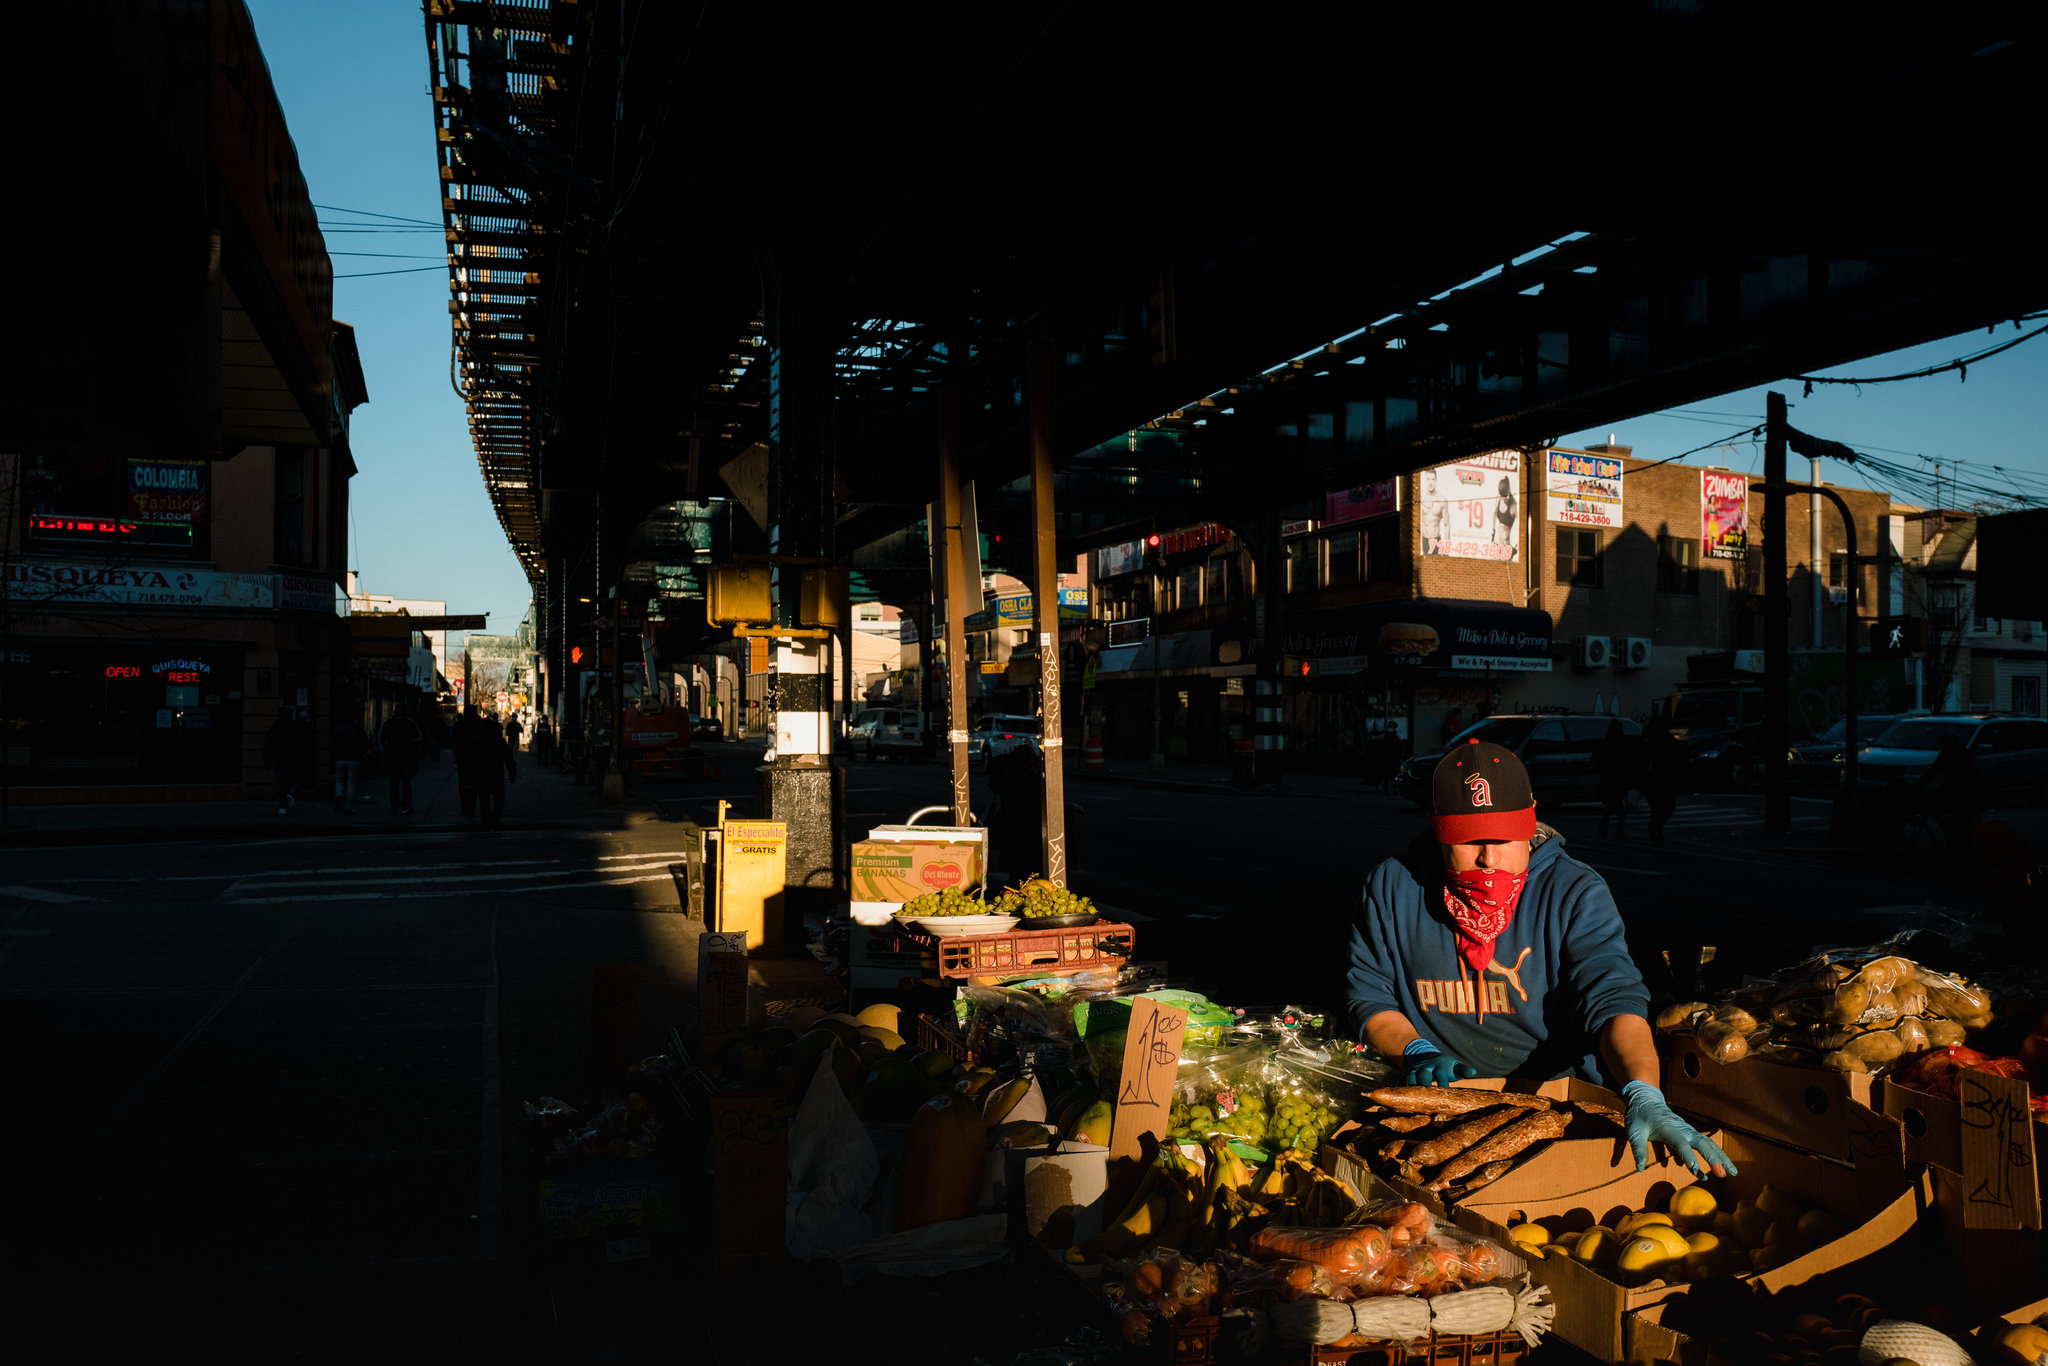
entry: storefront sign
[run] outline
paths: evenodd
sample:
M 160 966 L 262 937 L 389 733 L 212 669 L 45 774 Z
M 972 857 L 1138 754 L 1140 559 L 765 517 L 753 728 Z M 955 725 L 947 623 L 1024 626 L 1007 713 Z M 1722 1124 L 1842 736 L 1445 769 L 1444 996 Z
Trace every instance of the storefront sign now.
M 331 615 L 335 612 L 335 586 L 330 580 L 281 573 L 279 577 L 279 605 L 283 610 L 316 612 Z M 423 626 L 416 629 L 428 629 Z
M 1171 555 L 1221 546 L 1229 541 L 1231 534 L 1229 529 L 1219 524 L 1210 523 L 1198 526 L 1174 530 L 1161 534 L 1160 549 L 1162 554 Z
M 1550 672 L 1551 618 L 1543 611 L 1478 600 L 1420 598 L 1303 616 L 1286 622 L 1283 652 L 1319 662 L 1321 672 L 1371 671 L 1405 674 L 1412 670 L 1491 670 L 1501 672 Z
M 1320 524 L 1314 519 L 1285 520 L 1281 524 L 1281 534 L 1284 539 L 1290 539 L 1314 533 Z
M 34 514 L 29 519 L 30 539 L 39 544 L 58 546 L 127 546 L 140 548 L 189 548 L 192 543 L 192 528 L 189 522 Z
M 1346 490 L 1330 492 L 1325 498 L 1325 524 L 1332 526 L 1393 513 L 1399 510 L 1399 494 L 1402 478 L 1390 478 Z
M 1701 476 L 1702 543 L 1708 557 L 1739 559 L 1745 556 L 1748 544 L 1748 481 L 1745 475 L 1703 469 Z
M 1623 513 L 1623 462 L 1619 459 L 1565 451 L 1545 451 L 1548 521 L 1591 527 L 1620 528 L 1626 525 Z
M 1096 570 L 1098 578 L 1107 578 L 1138 571 L 1143 565 L 1145 543 L 1140 539 L 1100 548 L 1096 551 Z
M 16 599 L 31 604 L 166 606 L 247 609 L 269 609 L 275 604 L 275 575 L 243 574 L 184 569 L 168 566 L 123 566 L 43 560 L 19 560 L 5 565 L 9 591 Z
M 1520 452 L 1509 450 L 1476 456 L 1436 467 L 1421 474 L 1420 512 L 1424 555 L 1509 561 L 1518 561 Z
M 129 458 L 128 463 L 127 511 L 130 517 L 165 522 L 194 522 L 206 519 L 209 464 L 204 461 Z

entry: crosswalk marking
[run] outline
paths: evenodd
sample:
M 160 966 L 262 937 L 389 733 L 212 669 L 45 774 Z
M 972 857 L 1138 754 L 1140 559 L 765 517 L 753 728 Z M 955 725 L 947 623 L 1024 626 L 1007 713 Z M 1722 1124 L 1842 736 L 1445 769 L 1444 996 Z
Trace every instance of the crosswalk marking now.
M 73 903 L 94 901 L 102 899 L 92 897 L 52 891 L 30 886 L 0 886 L 0 896 L 47 903 Z
M 557 891 L 596 887 L 620 886 L 669 880 L 669 875 L 665 872 L 658 875 L 619 878 L 603 877 L 571 882 L 552 882 L 514 888 L 496 886 L 456 888 L 434 891 L 429 899 L 407 891 L 369 891 L 357 893 L 348 890 L 352 884 L 338 884 L 330 891 L 318 894 L 278 896 L 235 897 L 228 905 L 260 905 L 311 902 L 333 902 L 380 900 L 437 899 L 488 894 L 501 895 L 516 893 L 521 896 Z
M 394 884 L 417 886 L 432 884 L 527 880 L 563 875 L 555 872 L 545 873 L 527 872 L 472 874 L 455 876 L 355 878 L 339 885 L 354 887 Z M 328 885 L 315 881 L 273 881 L 268 878 L 291 875 L 278 874 L 244 879 L 236 886 L 258 883 L 260 891 Z M 621 865 L 617 867 L 591 870 L 605 873 L 639 871 L 654 868 L 667 868 L 666 861 Z M 237 896 L 230 896 L 234 901 L 247 899 Z M 559 859 L 536 862 L 559 863 Z

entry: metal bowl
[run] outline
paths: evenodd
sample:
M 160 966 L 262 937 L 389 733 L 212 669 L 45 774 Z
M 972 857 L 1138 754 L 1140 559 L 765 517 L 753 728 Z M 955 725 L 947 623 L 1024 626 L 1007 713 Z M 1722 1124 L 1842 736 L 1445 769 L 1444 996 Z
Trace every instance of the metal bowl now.
M 1021 917 L 1019 922 L 1022 929 L 1045 928 L 1074 928 L 1096 923 L 1101 918 L 1098 912 L 1085 912 L 1049 917 Z

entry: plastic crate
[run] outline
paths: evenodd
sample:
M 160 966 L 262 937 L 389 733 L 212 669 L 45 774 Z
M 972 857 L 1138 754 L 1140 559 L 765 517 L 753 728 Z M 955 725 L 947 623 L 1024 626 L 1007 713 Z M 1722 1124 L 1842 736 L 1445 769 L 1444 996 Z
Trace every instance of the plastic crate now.
M 1214 1366 L 1217 1355 L 1217 1341 L 1222 1321 L 1219 1315 L 1176 1317 L 1166 1322 L 1164 1363 L 1168 1366 Z
M 916 1022 L 913 1042 L 920 1048 L 947 1054 L 963 1065 L 972 1065 L 974 1056 L 964 1039 L 958 1032 L 930 1016 L 919 1015 Z
M 1134 950 L 1135 930 L 1128 925 L 1100 921 L 1094 925 L 1063 929 L 1016 929 L 1003 934 L 947 937 L 908 935 L 934 953 L 940 978 L 964 978 L 978 975 L 1019 973 L 1040 970 L 1051 972 L 1074 971 L 1090 968 L 1120 968 Z
M 1307 1348 L 1307 1366 L 1519 1366 L 1532 1351 L 1525 1339 L 1513 1329 L 1494 1333 L 1465 1335 L 1435 1334 L 1411 1344 L 1385 1341 L 1346 1346 L 1320 1346 Z

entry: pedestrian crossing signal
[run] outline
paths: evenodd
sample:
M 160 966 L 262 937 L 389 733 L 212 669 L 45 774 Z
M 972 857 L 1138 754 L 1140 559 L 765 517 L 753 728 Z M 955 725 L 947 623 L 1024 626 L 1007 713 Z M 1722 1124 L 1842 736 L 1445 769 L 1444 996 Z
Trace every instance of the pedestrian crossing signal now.
M 1924 622 L 1918 618 L 1897 618 L 1871 623 L 1870 649 L 1873 655 L 1880 657 L 1901 657 L 1920 653 L 1924 648 Z

